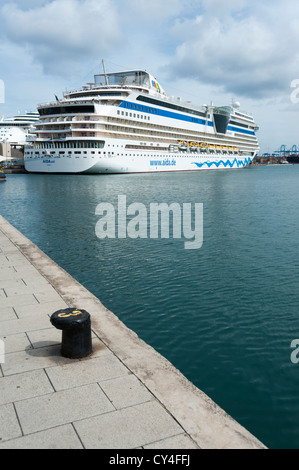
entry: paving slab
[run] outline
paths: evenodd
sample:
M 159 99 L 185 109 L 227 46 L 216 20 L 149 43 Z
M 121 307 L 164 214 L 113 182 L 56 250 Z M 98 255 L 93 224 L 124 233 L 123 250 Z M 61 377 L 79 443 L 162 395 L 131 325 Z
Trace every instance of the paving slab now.
M 0 405 L 0 442 L 18 437 L 22 435 L 22 433 L 16 413 L 13 404 L 9 403 L 10 404 Z
M 16 439 L 12 439 L 7 442 L 0 444 L 0 449 L 23 449 L 25 450 L 30 449 L 34 450 L 63 449 L 83 449 L 83 446 L 76 432 L 71 424 L 67 424 L 43 431 L 30 434 Z
M 0 338 L 3 342 L 6 356 L 9 353 L 27 350 L 32 348 L 32 346 L 28 337 L 28 334 L 27 334 L 23 332 L 21 333 L 13 334 L 8 336 L 4 336 Z M 0 326 L 0 330 L 1 332 L 1 328 Z
M 6 297 L 6 292 L 5 294 L 4 289 L 0 289 L 0 303 L 4 297 L 5 299 Z
M 14 287 L 6 287 L 3 289 L 6 297 L 13 297 L 17 295 L 29 294 L 33 294 L 35 295 L 39 303 L 41 303 L 44 301 L 39 298 L 35 294 L 42 294 L 45 298 L 45 302 L 54 301 L 60 301 L 60 297 L 55 290 L 50 284 L 29 285 L 29 286 L 24 283 L 23 282 L 23 286 L 17 285 Z M 55 296 L 54 300 L 51 299 Z
M 1 298 L 1 306 L 2 308 L 15 306 L 20 305 L 35 305 L 39 303 L 39 302 L 36 297 L 32 294 L 22 294 L 18 295 L 14 295 L 13 297 L 9 297 Z
M 44 370 L 38 370 L 17 374 L 2 378 L 0 384 L 1 390 L 0 401 L 0 405 L 11 403 L 38 396 L 50 393 L 54 391 L 50 381 Z
M 112 411 L 114 407 L 98 385 L 94 383 L 80 387 L 76 387 L 66 390 L 56 392 L 46 395 L 16 402 L 15 405 L 19 421 L 24 434 L 27 434 L 64 424 L 73 422 L 78 420 Z
M 49 318 L 45 315 L 40 315 L 37 311 L 36 314 L 32 314 L 20 319 L 14 319 L 0 322 L 0 337 L 23 332 L 32 331 L 49 327 Z M 31 305 L 29 309 L 31 312 Z M 16 310 L 16 307 L 13 308 Z
M 15 269 L 12 267 L 8 267 L 6 268 L 0 268 L 0 281 L 15 280 L 15 279 L 19 280 L 23 277 L 18 273 L 17 273 Z
M 4 359 L 0 365 L 0 449 L 83 449 L 199 449 L 204 448 L 265 449 L 264 445 L 191 383 L 168 361 L 130 330 L 92 294 L 75 280 L 21 233 L 0 216 L 0 346 L 4 347 Z M 89 356 L 81 359 L 69 359 L 61 355 L 61 331 L 54 328 L 50 322 L 51 313 L 67 307 L 88 310 L 91 315 L 92 339 L 93 350 Z
M 88 361 L 83 361 L 80 363 L 70 363 L 62 366 L 46 368 L 46 371 L 52 383 L 56 390 L 62 390 L 86 384 L 95 383 L 117 377 L 127 375 L 131 372 L 106 348 L 106 354 L 96 358 L 91 359 Z
M 120 449 L 135 448 L 146 445 L 147 443 L 163 439 L 181 433 L 181 428 L 166 411 L 161 404 L 156 401 L 152 401 L 112 412 L 80 421 L 73 424 L 79 434 L 84 445 L 88 449 Z
M 178 434 L 178 435 L 170 437 L 170 438 L 163 439 L 144 446 L 144 449 L 194 449 L 198 449 L 197 445 L 193 442 L 191 441 L 189 436 L 186 434 Z
M 22 279 L 13 279 L 11 280 L 1 280 L 1 285 L 4 290 L 5 290 L 8 288 L 21 288 L 25 286 L 27 286 L 26 285 Z
M 30 346 L 27 350 L 5 354 L 5 363 L 1 365 L 4 376 L 22 373 L 27 371 L 45 368 L 60 364 L 64 364 L 73 360 L 61 356 L 60 351 L 60 345 L 54 344 L 55 345 L 35 349 Z
M 17 318 L 17 316 L 15 310 L 14 311 L 13 307 L 9 307 L 1 308 L 0 306 L 0 322 L 8 320 L 16 320 Z
M 22 318 L 29 317 L 33 315 L 37 315 L 38 317 L 42 314 L 50 316 L 53 313 L 58 310 L 68 307 L 67 303 L 61 299 L 58 301 L 51 301 L 28 306 L 29 305 L 20 305 L 14 306 L 14 310 L 18 318 Z M 0 318 L 1 316 L 1 309 L 0 311 Z
M 155 399 L 154 395 L 152 395 L 146 387 L 139 381 L 135 375 L 132 374 L 114 378 L 109 380 L 101 381 L 99 383 L 101 387 L 109 398 L 116 409 L 119 409 L 128 407 Z

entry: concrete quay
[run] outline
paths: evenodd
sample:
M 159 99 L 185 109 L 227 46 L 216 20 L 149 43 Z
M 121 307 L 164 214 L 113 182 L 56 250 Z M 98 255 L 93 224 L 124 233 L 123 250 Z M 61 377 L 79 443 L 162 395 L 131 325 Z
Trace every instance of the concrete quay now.
M 0 345 L 5 346 L 0 366 L 0 449 L 220 449 L 263 449 L 264 445 L 220 408 L 207 396 L 192 384 L 171 364 L 130 330 L 92 294 L 81 285 L 0 215 Z M 84 359 L 70 359 L 60 356 L 61 332 L 50 324 L 51 313 L 67 307 L 87 310 L 91 314 L 93 353 Z

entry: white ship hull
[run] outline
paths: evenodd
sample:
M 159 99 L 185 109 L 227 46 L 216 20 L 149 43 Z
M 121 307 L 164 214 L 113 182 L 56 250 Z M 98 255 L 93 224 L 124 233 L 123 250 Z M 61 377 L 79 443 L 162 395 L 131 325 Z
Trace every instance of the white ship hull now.
M 140 152 L 127 152 L 120 155 L 101 156 L 92 154 L 90 150 L 86 150 L 84 156 L 75 156 L 74 154 L 61 156 L 60 153 L 30 158 L 25 160 L 25 168 L 28 172 L 49 173 L 90 173 L 94 174 L 127 173 L 149 173 L 177 171 L 190 171 L 232 169 L 244 168 L 250 164 L 253 158 L 252 155 L 216 155 L 208 154 L 202 155 L 196 152 L 189 153 L 185 152 L 174 153 L 168 152 L 162 152 L 156 153 L 148 151 Z

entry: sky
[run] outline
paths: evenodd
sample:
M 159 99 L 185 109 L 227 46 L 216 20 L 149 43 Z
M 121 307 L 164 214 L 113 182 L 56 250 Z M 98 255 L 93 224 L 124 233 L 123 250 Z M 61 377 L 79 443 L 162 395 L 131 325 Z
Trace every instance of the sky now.
M 233 100 L 241 102 L 240 109 L 251 113 L 259 126 L 258 137 L 262 153 L 272 153 L 285 145 L 288 149 L 295 145 L 299 148 L 299 0 L 62 0 L 0 0 L 0 115 L 6 117 L 29 111 L 36 111 L 38 104 L 55 100 L 55 95 L 61 98 L 64 91 L 80 88 L 88 82 L 92 82 L 94 74 L 103 72 L 102 65 L 104 59 L 107 73 L 133 69 L 146 70 L 156 78 L 167 93 L 200 106 L 204 104 L 230 105 Z

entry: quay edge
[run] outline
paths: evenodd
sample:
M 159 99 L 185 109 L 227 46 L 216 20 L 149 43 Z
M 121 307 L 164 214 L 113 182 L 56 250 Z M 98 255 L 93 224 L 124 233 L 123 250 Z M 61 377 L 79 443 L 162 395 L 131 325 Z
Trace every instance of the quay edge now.
M 123 363 L 156 398 L 183 429 L 201 449 L 266 449 L 265 445 L 232 418 L 205 394 L 197 388 L 166 359 L 137 336 L 138 335 L 128 328 L 92 294 L 52 260 L 5 219 L 0 215 L 0 229 L 31 263 L 50 283 L 68 306 L 84 309 L 90 312 L 92 320 L 92 329 L 113 354 Z

